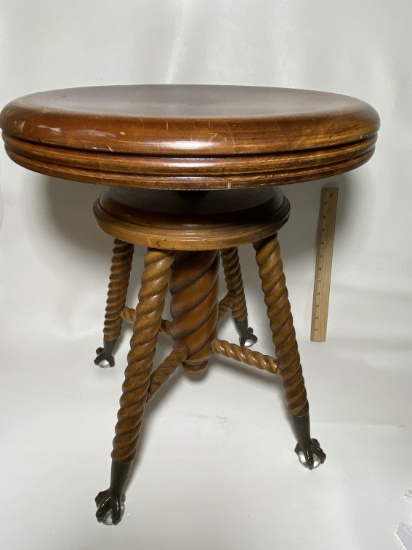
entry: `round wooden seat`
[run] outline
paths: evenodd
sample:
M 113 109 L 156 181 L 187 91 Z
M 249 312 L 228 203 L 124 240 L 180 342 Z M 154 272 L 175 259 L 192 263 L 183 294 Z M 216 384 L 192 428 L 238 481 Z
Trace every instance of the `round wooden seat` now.
M 365 102 L 342 95 L 294 89 L 226 86 L 154 85 L 150 86 L 115 86 L 69 89 L 33 94 L 13 101 L 3 109 L 0 121 L 8 154 L 16 162 L 27 168 L 52 176 L 79 181 L 129 187 L 175 189 L 223 189 L 253 187 L 313 180 L 348 171 L 365 163 L 373 153 L 379 121 L 376 111 Z

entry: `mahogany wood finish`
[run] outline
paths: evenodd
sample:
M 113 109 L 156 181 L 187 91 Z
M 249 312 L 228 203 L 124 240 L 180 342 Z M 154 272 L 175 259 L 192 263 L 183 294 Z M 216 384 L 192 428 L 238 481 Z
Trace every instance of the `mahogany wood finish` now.
M 123 513 L 126 487 L 136 450 L 145 405 L 181 363 L 190 374 L 204 371 L 213 352 L 281 376 L 298 443 L 295 449 L 302 463 L 311 469 L 326 458 L 317 440 L 311 438 L 308 402 L 276 234 L 289 217 L 289 204 L 277 185 L 307 181 L 346 172 L 363 164 L 373 155 L 379 124 L 377 112 L 366 103 L 346 96 L 312 91 L 272 88 L 216 86 L 159 85 L 153 86 L 116 86 L 70 89 L 34 94 L 13 101 L 3 109 L 0 119 L 6 150 L 12 160 L 25 167 L 47 175 L 108 186 L 93 209 L 100 227 L 115 239 L 104 331 L 104 345 L 95 361 L 113 362 L 112 352 L 124 318 L 134 323 L 113 448 L 110 488 L 96 496 L 98 521 L 117 524 Z M 231 308 L 243 343 L 257 341 L 247 323 L 247 312 L 237 247 L 254 243 L 277 359 L 216 338 L 218 319 Z M 134 244 L 148 247 L 137 309 L 130 309 L 125 303 Z M 153 369 L 157 339 L 160 330 L 172 337 L 171 352 L 157 368 Z M 218 271 L 220 251 L 229 293 L 218 303 Z M 161 318 L 168 289 L 172 293 L 171 308 L 172 322 Z

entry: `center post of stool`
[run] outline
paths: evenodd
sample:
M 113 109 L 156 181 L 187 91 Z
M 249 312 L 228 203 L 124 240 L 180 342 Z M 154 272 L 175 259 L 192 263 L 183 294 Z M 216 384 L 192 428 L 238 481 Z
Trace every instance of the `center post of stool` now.
M 183 362 L 184 370 L 190 374 L 200 374 L 206 370 L 209 359 L 213 352 L 212 347 L 213 342 L 217 335 L 218 305 L 218 274 L 219 262 L 218 251 L 198 251 L 196 252 L 175 252 L 171 277 L 169 287 L 172 297 L 170 309 L 173 320 L 171 324 L 170 334 L 175 342 L 186 347 L 187 351 L 187 356 Z

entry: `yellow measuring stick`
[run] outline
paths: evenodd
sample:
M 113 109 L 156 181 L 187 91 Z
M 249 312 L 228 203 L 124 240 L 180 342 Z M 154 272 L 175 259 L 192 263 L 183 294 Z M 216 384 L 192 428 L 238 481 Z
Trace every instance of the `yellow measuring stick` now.
M 323 187 L 321 193 L 321 199 L 317 240 L 317 247 L 314 288 L 312 311 L 311 341 L 316 342 L 325 342 L 327 329 L 332 263 L 334 238 L 338 196 L 338 188 L 334 187 Z

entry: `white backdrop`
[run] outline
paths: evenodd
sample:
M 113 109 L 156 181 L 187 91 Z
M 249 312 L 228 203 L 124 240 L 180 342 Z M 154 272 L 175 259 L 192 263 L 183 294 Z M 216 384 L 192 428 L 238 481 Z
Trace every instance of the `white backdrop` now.
M 142 83 L 214 83 L 309 88 L 352 95 L 373 104 L 381 116 L 382 126 L 375 155 L 368 165 L 341 177 L 285 188 L 292 205 L 292 218 L 280 235 L 292 304 L 312 410 L 313 435 L 319 438 L 329 457 L 323 467 L 310 474 L 298 465 L 293 452 L 294 440 L 285 416 L 280 385 L 267 377 L 216 359 L 205 379 L 193 382 L 180 374 L 148 409 L 136 473 L 129 489 L 125 518 L 117 529 L 99 526 L 93 517 L 93 497 L 108 484 L 112 435 L 127 349 L 127 337 L 118 351 L 116 369 L 102 370 L 93 366 L 94 350 L 100 343 L 111 243 L 95 225 L 91 208 L 100 188 L 48 178 L 13 165 L 2 150 L 0 159 L 3 224 L 0 233 L 1 281 L 1 470 L 2 485 L 0 542 L 3 549 L 139 548 L 150 549 L 326 549 L 383 550 L 403 548 L 395 534 L 399 522 L 412 523 L 412 503 L 403 495 L 412 488 L 411 442 L 412 256 L 410 249 L 412 192 L 412 66 L 410 57 L 412 10 L 411 0 L 312 0 L 70 0 L 0 0 L 0 106 L 21 95 L 49 89 L 90 85 Z M 328 335 L 326 344 L 309 343 L 316 228 L 320 188 L 326 184 L 340 186 Z M 249 250 L 242 250 L 251 322 L 260 338 L 259 349 L 270 354 L 271 344 Z M 226 322 L 223 335 L 235 339 L 233 327 Z M 135 296 L 142 251 L 137 253 Z

